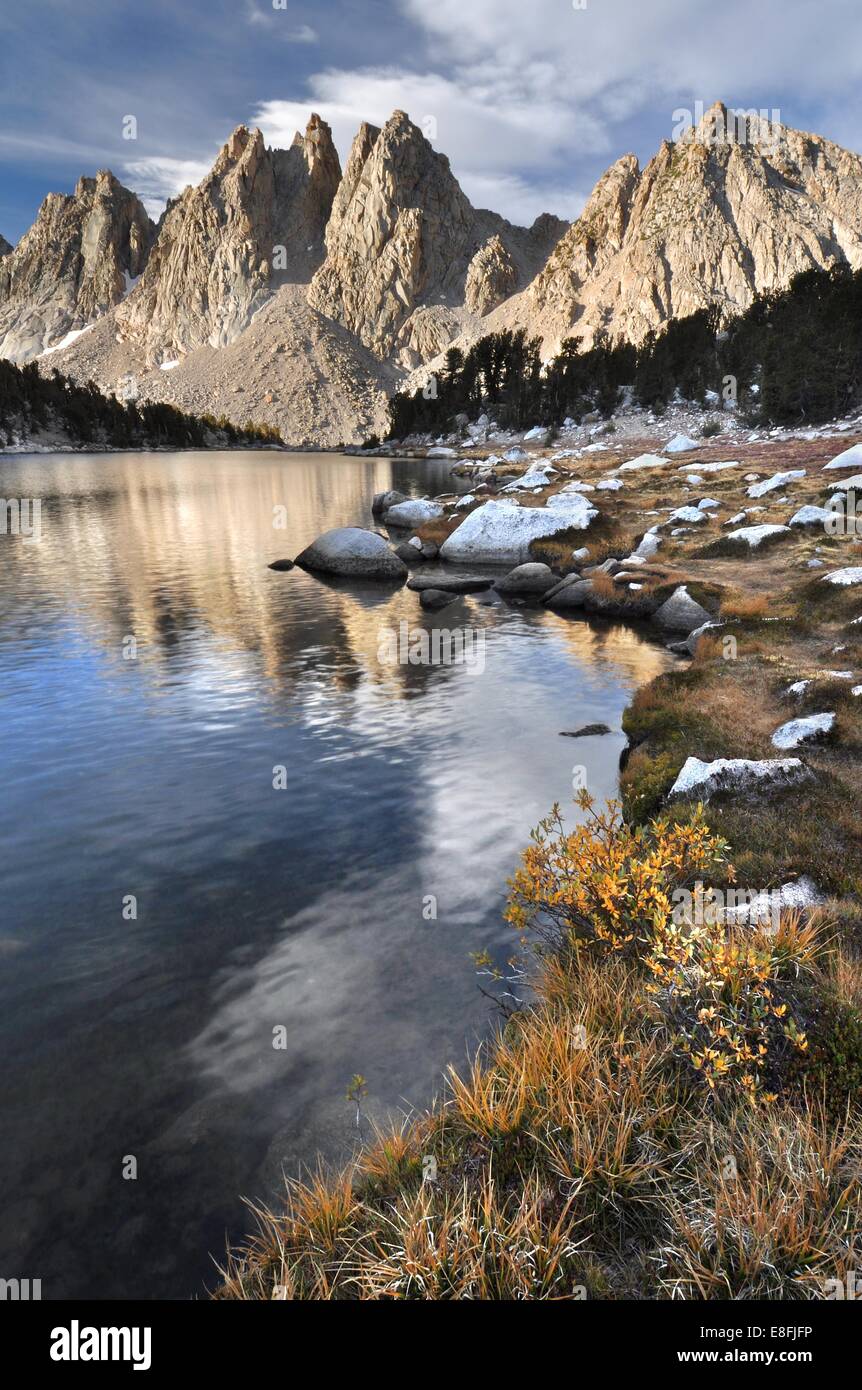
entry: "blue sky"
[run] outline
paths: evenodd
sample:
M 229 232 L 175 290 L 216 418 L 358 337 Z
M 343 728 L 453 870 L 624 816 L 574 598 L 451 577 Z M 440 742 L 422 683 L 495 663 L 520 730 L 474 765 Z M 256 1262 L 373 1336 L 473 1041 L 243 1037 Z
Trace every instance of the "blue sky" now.
M 573 218 L 608 163 L 631 149 L 644 163 L 673 131 L 675 110 L 721 98 L 732 106 L 777 109 L 783 121 L 862 151 L 862 3 L 851 0 L 584 0 L 495 0 L 0 0 L 0 232 L 13 242 L 27 229 L 47 191 L 71 191 L 79 175 L 108 166 L 158 213 L 166 197 L 200 178 L 234 126 L 259 123 L 270 144 L 287 144 L 313 108 L 331 123 L 343 160 L 360 120 L 382 121 L 396 107 L 404 107 L 446 153 L 471 200 L 525 223 L 544 210 Z M 123 139 L 123 118 L 136 116 L 137 139 Z

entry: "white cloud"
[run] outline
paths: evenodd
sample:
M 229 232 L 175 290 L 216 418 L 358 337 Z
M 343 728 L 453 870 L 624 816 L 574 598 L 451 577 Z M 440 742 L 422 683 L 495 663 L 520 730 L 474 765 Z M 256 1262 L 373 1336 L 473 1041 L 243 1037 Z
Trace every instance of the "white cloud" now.
M 246 0 L 246 19 L 249 25 L 259 28 L 263 28 L 287 42 L 295 44 L 312 44 L 318 42 L 318 33 L 306 22 L 295 28 L 289 28 L 289 11 L 287 5 L 276 7 L 271 4 L 262 8 L 253 0 Z
M 177 196 L 189 185 L 197 185 L 209 171 L 215 158 L 215 152 L 211 161 L 188 160 L 168 157 L 153 157 L 126 163 L 123 169 L 123 177 L 137 193 L 150 216 L 157 221 L 168 198 Z
M 404 108 L 446 155 L 470 198 L 523 223 L 545 209 L 570 218 L 579 211 L 595 179 L 611 161 L 631 149 L 649 158 L 661 138 L 671 138 L 675 108 L 722 99 L 733 105 L 780 108 L 782 120 L 795 123 L 788 99 L 825 101 L 828 92 L 846 138 L 862 136 L 857 115 L 835 98 L 841 90 L 852 91 L 862 73 L 862 44 L 847 42 L 847 29 L 858 29 L 858 0 L 830 0 L 830 24 L 817 26 L 818 43 L 812 45 L 812 9 L 780 0 L 761 0 L 754 25 L 748 0 L 723 0 L 719 9 L 709 0 L 588 0 L 584 10 L 564 0 L 399 0 L 401 9 L 421 33 L 409 63 L 352 70 L 331 68 L 310 75 L 307 102 L 269 100 L 258 105 L 253 117 L 270 143 L 286 145 L 314 107 L 331 125 L 343 161 L 361 120 L 382 123 L 395 108 Z
M 312 107 L 330 123 L 343 163 L 362 120 L 382 125 L 395 109 L 404 109 L 425 132 L 435 148 L 446 154 L 470 199 L 501 212 L 514 221 L 530 221 L 543 210 L 570 217 L 583 205 L 583 192 L 578 188 L 571 157 L 573 149 L 606 153 L 610 150 L 610 131 L 587 113 L 576 115 L 540 72 L 529 73 L 520 93 L 509 87 L 504 101 L 492 65 L 487 72 L 475 66 L 468 82 L 434 72 L 421 75 L 392 67 L 352 71 L 331 69 L 311 76 L 307 101 L 268 101 L 257 106 L 251 121 L 260 126 L 268 143 L 282 147 L 289 144 L 296 129 L 303 130 Z

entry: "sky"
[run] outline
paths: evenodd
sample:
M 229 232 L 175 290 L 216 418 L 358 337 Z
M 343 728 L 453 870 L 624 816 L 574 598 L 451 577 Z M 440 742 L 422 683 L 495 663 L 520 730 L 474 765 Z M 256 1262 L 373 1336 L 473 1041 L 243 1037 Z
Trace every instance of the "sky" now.
M 107 167 L 143 198 L 152 216 L 158 216 L 166 199 L 202 178 L 234 126 L 259 124 L 269 144 L 287 145 L 313 109 L 330 122 L 343 164 L 360 121 L 383 122 L 395 108 L 405 109 L 446 156 L 471 200 L 526 225 L 543 210 L 574 219 L 600 175 L 619 156 L 632 150 L 644 164 L 679 123 L 678 112 L 721 99 L 729 106 L 754 109 L 862 152 L 862 3 L 858 0 L 0 0 L 0 233 L 14 243 L 32 222 L 46 192 L 71 192 L 79 176 Z

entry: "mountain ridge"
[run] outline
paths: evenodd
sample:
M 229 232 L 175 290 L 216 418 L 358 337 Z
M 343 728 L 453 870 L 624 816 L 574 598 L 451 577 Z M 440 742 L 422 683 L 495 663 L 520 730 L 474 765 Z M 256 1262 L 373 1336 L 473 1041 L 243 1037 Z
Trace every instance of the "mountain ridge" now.
M 328 125 L 315 113 L 287 151 L 267 148 L 260 132 L 240 125 L 223 146 L 208 176 L 168 205 L 131 289 L 114 297 L 102 293 L 85 324 L 86 295 L 52 319 L 50 309 L 51 266 L 41 267 L 33 306 L 8 292 L 19 248 L 0 254 L 0 331 L 10 313 L 17 325 L 34 313 L 42 332 L 17 330 L 25 352 L 51 351 L 48 361 L 78 379 L 88 373 L 105 390 L 128 378 L 145 397 L 174 400 L 188 410 L 232 411 L 240 395 L 246 416 L 274 425 L 293 442 L 336 444 L 377 432 L 393 387 L 427 380 L 452 345 L 466 347 L 488 332 L 519 326 L 541 339 L 546 360 L 569 335 L 586 345 L 623 338 L 637 343 L 668 320 L 716 304 L 726 316 L 745 309 L 755 294 L 784 287 L 800 269 L 862 263 L 862 158 L 818 136 L 733 113 L 717 102 L 697 125 L 661 147 L 642 169 L 634 154 L 622 155 L 599 179 L 580 217 L 570 225 L 546 213 L 529 228 L 516 227 L 492 211 L 472 207 L 448 163 L 402 110 L 382 125 L 361 124 L 342 172 Z M 65 347 L 58 333 L 88 329 Z M 230 374 L 217 356 L 230 348 Z M 242 372 L 246 334 L 249 371 Z

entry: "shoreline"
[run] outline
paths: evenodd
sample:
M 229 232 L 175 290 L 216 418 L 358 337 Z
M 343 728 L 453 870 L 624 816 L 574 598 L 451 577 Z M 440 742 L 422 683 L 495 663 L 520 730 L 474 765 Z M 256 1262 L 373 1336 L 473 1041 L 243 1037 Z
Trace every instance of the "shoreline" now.
M 514 880 L 508 915 L 525 952 L 506 990 L 530 970 L 536 1003 L 511 1013 L 466 1074 L 449 1073 L 447 1100 L 366 1148 L 343 1174 L 289 1187 L 283 1212 L 262 1217 L 259 1235 L 230 1257 L 217 1298 L 814 1298 L 851 1258 L 862 1212 L 841 1215 L 838 1203 L 849 1177 L 862 1194 L 862 842 L 855 813 L 862 776 L 862 639 L 862 587 L 828 579 L 849 569 L 862 585 L 861 538 L 825 532 L 822 503 L 852 470 L 826 470 L 837 441 L 829 435 L 812 440 L 703 445 L 634 470 L 602 505 L 603 527 L 582 568 L 607 617 L 637 618 L 644 586 L 658 600 L 681 589 L 707 612 L 707 624 L 683 631 L 690 661 L 640 687 L 624 714 L 618 819 L 582 802 L 588 822 L 570 835 L 546 822 Z M 744 893 L 744 915 L 683 919 L 688 965 L 683 974 L 667 936 L 670 893 L 690 892 L 699 874 L 721 903 Z M 540 507 L 575 476 L 592 490 L 620 458 L 598 451 L 558 462 L 557 476 L 518 501 Z M 647 863 L 663 885 L 659 907 L 638 902 L 626 934 L 617 929 Z M 785 1212 L 803 1203 L 814 1234 L 808 1251 L 797 1255 Z M 561 542 L 558 537 L 530 546 L 532 558 L 564 568 Z M 769 534 L 729 539 L 741 505 Z M 479 1213 L 502 1234 L 490 1261 L 480 1253 Z M 660 539 L 652 556 L 630 564 L 649 519 Z M 803 769 L 764 788 L 757 781 L 766 765 Z M 715 1245 L 694 1235 L 706 1210 L 718 1224 Z M 451 519 L 443 517 L 416 532 L 439 543 Z M 757 915 L 762 899 L 778 907 L 772 933 Z M 564 910 L 549 885 L 566 863 Z M 733 1231 L 746 1230 L 746 1260 L 736 1263 Z M 815 524 L 787 522 L 806 507 L 816 509 Z M 593 893 L 596 862 L 606 866 L 601 893 Z M 544 454 L 514 466 L 526 473 L 548 459 Z

